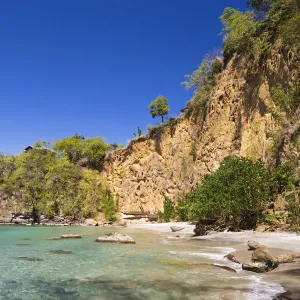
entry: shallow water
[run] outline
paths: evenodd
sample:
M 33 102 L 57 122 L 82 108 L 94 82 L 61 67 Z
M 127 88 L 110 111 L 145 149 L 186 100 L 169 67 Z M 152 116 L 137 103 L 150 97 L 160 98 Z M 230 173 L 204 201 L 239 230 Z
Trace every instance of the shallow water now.
M 18 227 L 2 226 L 0 230 L 0 299 L 31 299 L 65 299 L 107 300 L 122 299 L 171 300 L 175 299 L 186 300 L 203 299 L 207 300 L 232 299 L 270 300 L 276 294 L 284 290 L 278 285 L 264 282 L 264 275 L 252 275 L 241 270 L 238 265 L 225 261 L 223 256 L 233 250 L 228 244 L 170 238 L 166 235 L 140 230 L 117 229 L 94 227 Z M 112 231 L 118 231 L 132 236 L 136 241 L 137 245 L 103 244 L 93 242 L 97 237 Z M 75 233 L 83 235 L 83 239 L 55 240 L 50 240 L 69 233 Z M 212 264 L 226 265 L 237 269 L 237 274 L 220 268 Z

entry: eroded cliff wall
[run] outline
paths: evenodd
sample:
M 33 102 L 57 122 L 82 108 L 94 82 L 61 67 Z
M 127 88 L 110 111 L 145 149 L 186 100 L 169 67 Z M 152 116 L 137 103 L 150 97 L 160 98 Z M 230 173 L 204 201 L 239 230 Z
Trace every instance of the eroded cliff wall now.
M 293 84 L 293 80 L 299 75 L 299 60 L 291 51 L 283 50 L 279 44 L 273 51 L 272 56 L 265 64 L 263 68 L 242 57 L 234 57 L 220 76 L 211 98 L 204 123 L 195 121 L 193 117 L 184 112 L 176 121 L 176 125 L 165 126 L 161 132 L 143 136 L 131 142 L 127 148 L 110 153 L 106 159 L 103 174 L 107 179 L 112 191 L 118 200 L 120 211 L 126 214 L 135 214 L 142 213 L 151 214 L 162 210 L 164 198 L 168 198 L 175 202 L 183 195 L 190 191 L 204 175 L 216 169 L 224 158 L 231 155 L 238 155 L 267 161 L 271 155 L 269 150 L 273 147 L 276 134 L 287 134 L 276 121 L 270 109 L 272 105 L 270 98 L 270 86 L 279 83 L 286 85 Z M 299 119 L 289 120 L 282 114 L 288 128 L 295 128 Z M 284 150 L 287 146 L 285 141 L 278 155 L 283 155 Z M 295 155 L 299 158 L 299 153 L 295 151 Z

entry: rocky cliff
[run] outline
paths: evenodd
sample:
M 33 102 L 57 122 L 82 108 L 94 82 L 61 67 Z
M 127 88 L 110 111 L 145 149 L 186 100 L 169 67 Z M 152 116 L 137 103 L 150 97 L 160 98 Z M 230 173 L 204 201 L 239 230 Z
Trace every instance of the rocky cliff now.
M 201 180 L 201 176 L 215 170 L 224 158 L 231 155 L 244 156 L 255 159 L 261 159 L 267 163 L 281 159 L 287 159 L 290 155 L 299 160 L 299 150 L 291 140 L 292 133 L 299 128 L 299 112 L 295 112 L 293 119 L 288 119 L 284 113 L 280 113 L 280 123 L 275 115 L 270 95 L 270 88 L 278 83 L 287 86 L 292 86 L 299 77 L 300 61 L 290 50 L 283 49 L 279 43 L 274 49 L 271 56 L 263 65 L 253 63 L 244 57 L 235 56 L 227 65 L 225 69 L 220 75 L 209 102 L 204 123 L 197 120 L 186 111 L 176 119 L 151 133 L 132 141 L 126 148 L 110 153 L 106 158 L 103 174 L 107 179 L 123 213 L 128 214 L 150 214 L 163 210 L 163 200 L 168 198 L 175 202 L 183 195 L 188 192 Z

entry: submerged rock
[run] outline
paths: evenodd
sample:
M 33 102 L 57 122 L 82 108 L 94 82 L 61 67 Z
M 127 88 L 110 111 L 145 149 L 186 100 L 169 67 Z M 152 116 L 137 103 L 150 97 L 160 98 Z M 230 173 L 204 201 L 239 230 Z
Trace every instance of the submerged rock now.
M 173 226 L 169 227 L 171 228 L 172 232 L 176 232 L 180 231 L 184 229 L 184 227 Z
M 234 273 L 236 273 L 238 272 L 234 269 L 228 266 L 216 264 L 213 264 L 213 266 L 226 270 Z
M 98 238 L 94 241 L 96 242 L 105 243 L 114 243 L 131 244 L 136 244 L 136 242 L 130 236 L 124 235 L 120 233 L 110 233 Z
M 44 260 L 39 258 L 33 257 L 17 257 L 17 259 L 21 260 L 34 262 L 38 261 L 42 261 Z
M 72 254 L 72 251 L 60 250 L 51 250 L 48 252 L 55 254 Z
M 63 235 L 59 238 L 62 239 L 78 239 L 82 238 L 81 235 L 75 234 L 65 234 L 67 235 Z

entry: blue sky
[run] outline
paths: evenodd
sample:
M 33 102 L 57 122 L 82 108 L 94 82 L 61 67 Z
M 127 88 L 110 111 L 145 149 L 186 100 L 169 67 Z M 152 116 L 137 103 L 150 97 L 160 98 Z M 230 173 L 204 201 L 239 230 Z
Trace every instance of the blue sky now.
M 0 2 L 0 35 L 1 39 L 0 56 L 0 152 L 15 154 L 20 152 L 28 145 L 34 144 L 36 140 L 51 141 L 72 135 L 76 132 L 87 137 L 103 136 L 107 142 L 115 142 L 125 144 L 131 138 L 139 125 L 144 132 L 148 125 L 155 124 L 160 120 L 152 119 L 147 108 L 150 102 L 161 94 L 167 96 L 171 107 L 170 116 L 177 116 L 180 110 L 191 97 L 193 93 L 184 90 L 180 83 L 184 78 L 184 74 L 191 73 L 199 64 L 206 53 L 222 45 L 220 16 L 227 5 L 244 10 L 246 1 L 240 0 L 105 0 L 11 0 Z

